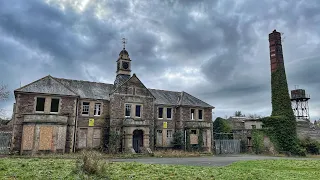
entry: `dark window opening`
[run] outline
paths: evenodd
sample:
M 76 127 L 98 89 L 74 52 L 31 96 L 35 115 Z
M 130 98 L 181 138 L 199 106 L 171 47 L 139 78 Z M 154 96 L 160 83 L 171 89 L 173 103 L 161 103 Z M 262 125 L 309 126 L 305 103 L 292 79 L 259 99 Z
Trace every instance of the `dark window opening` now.
M 51 102 L 51 112 L 58 112 L 59 108 L 59 99 L 52 99 Z
M 45 99 L 45 98 L 38 97 L 37 99 L 36 110 L 37 111 L 44 111 Z
M 170 119 L 172 118 L 172 108 L 167 108 L 167 118 Z
M 256 129 L 256 125 L 252 125 L 252 129 Z
M 125 109 L 126 107 L 125 111 L 125 115 L 126 117 L 130 117 L 131 115 L 131 104 L 126 104 L 126 105 Z
M 197 131 L 195 130 L 191 130 L 191 134 L 197 134 Z
M 136 105 L 136 117 L 141 117 L 141 105 Z
M 193 109 L 191 109 L 191 119 L 194 120 L 194 118 L 195 110 Z
M 163 118 L 163 108 L 159 108 L 158 112 L 159 110 L 158 114 L 158 118 Z
M 199 110 L 199 119 L 202 119 L 202 110 Z

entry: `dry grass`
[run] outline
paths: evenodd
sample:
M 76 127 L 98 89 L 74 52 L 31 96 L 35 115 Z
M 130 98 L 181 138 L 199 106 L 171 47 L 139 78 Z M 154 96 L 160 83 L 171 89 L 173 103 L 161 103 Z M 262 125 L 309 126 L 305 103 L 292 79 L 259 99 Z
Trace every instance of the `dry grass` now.
M 161 151 L 155 151 L 154 154 L 155 157 L 198 157 L 202 156 L 213 155 L 210 153 L 193 152 L 188 152 L 180 150 L 163 150 Z

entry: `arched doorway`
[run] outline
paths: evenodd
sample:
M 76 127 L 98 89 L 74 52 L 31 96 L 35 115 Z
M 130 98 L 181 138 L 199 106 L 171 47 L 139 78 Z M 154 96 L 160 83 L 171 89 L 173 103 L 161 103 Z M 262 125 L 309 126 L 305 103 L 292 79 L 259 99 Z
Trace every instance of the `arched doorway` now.
M 134 149 L 136 153 L 140 153 L 141 151 L 141 147 L 143 147 L 143 131 L 141 130 L 134 130 L 133 133 L 133 140 L 132 145 L 133 143 L 133 149 Z

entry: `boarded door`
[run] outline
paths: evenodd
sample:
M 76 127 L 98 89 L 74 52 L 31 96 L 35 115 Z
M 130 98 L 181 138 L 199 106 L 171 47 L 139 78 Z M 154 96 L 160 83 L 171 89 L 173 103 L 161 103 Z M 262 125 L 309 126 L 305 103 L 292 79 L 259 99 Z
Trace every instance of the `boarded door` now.
M 87 137 L 88 129 L 86 128 L 80 128 L 79 131 L 78 146 L 78 148 L 86 148 L 87 146 Z
M 100 146 L 101 136 L 101 128 L 94 128 L 93 131 L 93 147 L 99 147 Z
M 53 126 L 40 126 L 40 135 L 39 150 L 51 150 L 53 141 L 52 134 L 53 136 Z
M 31 150 L 33 149 L 34 139 L 34 128 L 35 126 L 31 125 L 33 126 L 28 125 L 24 125 L 23 128 L 23 134 L 22 149 L 25 150 Z
M 162 146 L 163 145 L 162 140 L 163 136 L 162 138 L 162 130 L 157 130 L 156 142 L 158 146 Z
M 216 140 L 214 141 L 215 145 L 215 153 L 218 154 L 239 154 L 240 152 L 240 140 Z

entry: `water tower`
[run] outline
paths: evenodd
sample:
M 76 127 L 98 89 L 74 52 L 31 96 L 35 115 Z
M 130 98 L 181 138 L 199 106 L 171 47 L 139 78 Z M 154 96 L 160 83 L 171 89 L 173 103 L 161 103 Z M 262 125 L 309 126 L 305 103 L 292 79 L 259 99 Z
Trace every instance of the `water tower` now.
M 309 115 L 309 111 L 308 100 L 310 99 L 310 95 L 306 94 L 304 89 L 299 89 L 296 85 L 295 90 L 291 90 L 291 98 L 292 108 L 294 113 L 297 120 L 310 120 Z

